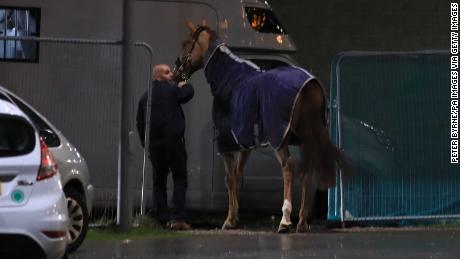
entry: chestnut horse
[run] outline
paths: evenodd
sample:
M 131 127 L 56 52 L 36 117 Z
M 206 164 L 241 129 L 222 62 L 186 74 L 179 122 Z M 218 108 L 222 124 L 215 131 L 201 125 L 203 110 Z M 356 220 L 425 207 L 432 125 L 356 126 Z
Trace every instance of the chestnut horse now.
M 306 232 L 310 226 L 307 220 L 309 208 L 308 188 L 313 178 L 321 188 L 335 186 L 335 171 L 336 163 L 343 170 L 346 165 L 341 152 L 330 142 L 325 116 L 326 100 L 324 91 L 316 78 L 302 68 L 290 66 L 262 72 L 255 64 L 237 57 L 220 41 L 215 32 L 208 27 L 205 22 L 199 27 L 188 21 L 190 33 L 182 45 L 182 54 L 177 60 L 173 74 L 176 81 L 188 80 L 193 72 L 203 68 L 214 98 L 213 111 L 213 120 L 219 133 L 217 140 L 220 153 L 223 157 L 226 174 L 226 182 L 228 193 L 228 215 L 221 229 L 237 228 L 238 221 L 238 193 L 243 169 L 249 157 L 251 149 L 265 144 L 273 147 L 277 159 L 281 166 L 284 183 L 284 200 L 282 208 L 282 218 L 278 229 L 280 233 L 289 232 L 291 227 L 292 193 L 294 174 L 294 161 L 289 151 L 288 145 L 295 144 L 300 146 L 302 163 L 300 177 L 302 189 L 302 195 L 297 232 Z

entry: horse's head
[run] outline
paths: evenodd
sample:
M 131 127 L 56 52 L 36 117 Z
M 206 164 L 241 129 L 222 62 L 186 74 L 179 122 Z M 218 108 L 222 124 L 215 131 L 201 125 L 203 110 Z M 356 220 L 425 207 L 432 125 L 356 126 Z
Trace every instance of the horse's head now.
M 189 34 L 182 44 L 182 48 L 181 55 L 176 59 L 175 66 L 173 73 L 173 77 L 176 82 L 188 80 L 192 74 L 196 71 L 200 69 L 204 66 L 203 59 L 206 52 L 208 48 L 211 37 L 215 32 L 210 29 L 207 24 L 204 20 L 200 26 L 195 26 L 190 20 L 187 24 L 190 30 Z

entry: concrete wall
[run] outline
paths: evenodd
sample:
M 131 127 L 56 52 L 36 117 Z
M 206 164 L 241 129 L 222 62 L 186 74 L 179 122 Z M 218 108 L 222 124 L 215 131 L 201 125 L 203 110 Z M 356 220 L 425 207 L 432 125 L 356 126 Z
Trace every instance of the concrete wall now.
M 327 88 L 329 87 L 330 65 L 333 56 L 339 52 L 353 50 L 386 51 L 403 51 L 433 49 L 448 49 L 450 37 L 450 1 L 442 0 L 349 0 L 345 1 L 335 0 L 310 0 L 306 1 L 290 0 L 272 0 L 268 2 L 276 13 L 279 19 L 297 44 L 298 52 L 292 56 L 303 66 L 313 70 Z
M 52 122 L 86 158 L 92 177 L 92 182 L 96 187 L 107 186 L 117 186 L 118 158 L 118 148 L 120 131 L 121 83 L 121 45 L 60 43 L 52 42 L 40 42 L 39 47 L 39 63 L 17 62 L 0 62 L 0 84 L 16 93 L 34 107 Z M 93 39 L 122 40 L 122 0 L 68 0 L 64 1 L 42 0 L 1 0 L 0 5 L 16 7 L 37 7 L 41 9 L 40 30 L 40 37 Z M 103 200 L 116 199 L 116 193 L 108 192 L 96 192 L 96 200 L 103 193 Z
M 41 28 L 40 35 L 43 37 L 58 37 L 100 39 L 113 39 L 120 40 L 122 35 L 122 0 L 67 0 L 63 1 L 47 0 L 1 0 L 0 5 L 5 6 L 32 7 L 36 7 L 41 8 Z

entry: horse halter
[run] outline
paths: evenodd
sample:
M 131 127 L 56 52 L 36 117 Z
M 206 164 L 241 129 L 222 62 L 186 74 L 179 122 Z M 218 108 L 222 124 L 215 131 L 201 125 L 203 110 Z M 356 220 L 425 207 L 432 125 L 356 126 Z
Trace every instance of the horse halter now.
M 193 68 L 191 62 L 191 56 L 194 49 L 196 43 L 197 43 L 199 35 L 204 31 L 206 30 L 206 26 L 199 26 L 194 33 L 192 39 L 193 39 L 191 48 L 190 49 L 187 53 L 187 55 L 185 59 L 184 59 L 182 63 L 180 63 L 180 59 L 179 57 L 177 58 L 175 66 L 173 70 L 173 74 L 176 70 L 179 72 L 179 77 L 182 81 L 186 81 L 190 78 L 192 71 L 193 73 Z M 186 63 L 190 65 L 191 70 L 188 75 L 185 70 L 184 72 Z M 178 68 L 177 67 L 178 64 L 180 64 Z

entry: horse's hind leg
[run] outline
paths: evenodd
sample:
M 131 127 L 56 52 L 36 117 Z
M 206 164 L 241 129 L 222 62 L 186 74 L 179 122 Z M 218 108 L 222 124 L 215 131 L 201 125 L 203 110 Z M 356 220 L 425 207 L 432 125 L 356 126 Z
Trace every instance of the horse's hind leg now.
M 282 219 L 279 225 L 278 232 L 281 233 L 285 233 L 290 232 L 290 228 L 292 224 L 290 217 L 292 210 L 292 192 L 293 180 L 294 162 L 291 156 L 287 145 L 283 145 L 280 149 L 275 151 L 276 156 L 278 160 L 281 165 L 283 175 L 284 185 L 284 200 L 282 209 L 283 215 Z
M 310 175 L 304 174 L 302 178 L 301 184 L 302 188 L 301 207 L 299 213 L 299 221 L 297 225 L 296 230 L 298 232 L 304 232 L 308 231 L 309 227 L 308 219 L 309 207 L 309 191 L 308 187 L 310 186 L 310 179 Z
M 240 186 L 240 180 L 245 164 L 249 157 L 251 151 L 240 151 L 242 152 L 230 153 L 224 155 L 224 162 L 226 174 L 226 181 L 229 205 L 228 210 L 228 214 L 226 219 L 221 229 L 233 229 L 237 227 L 238 221 L 238 193 Z

